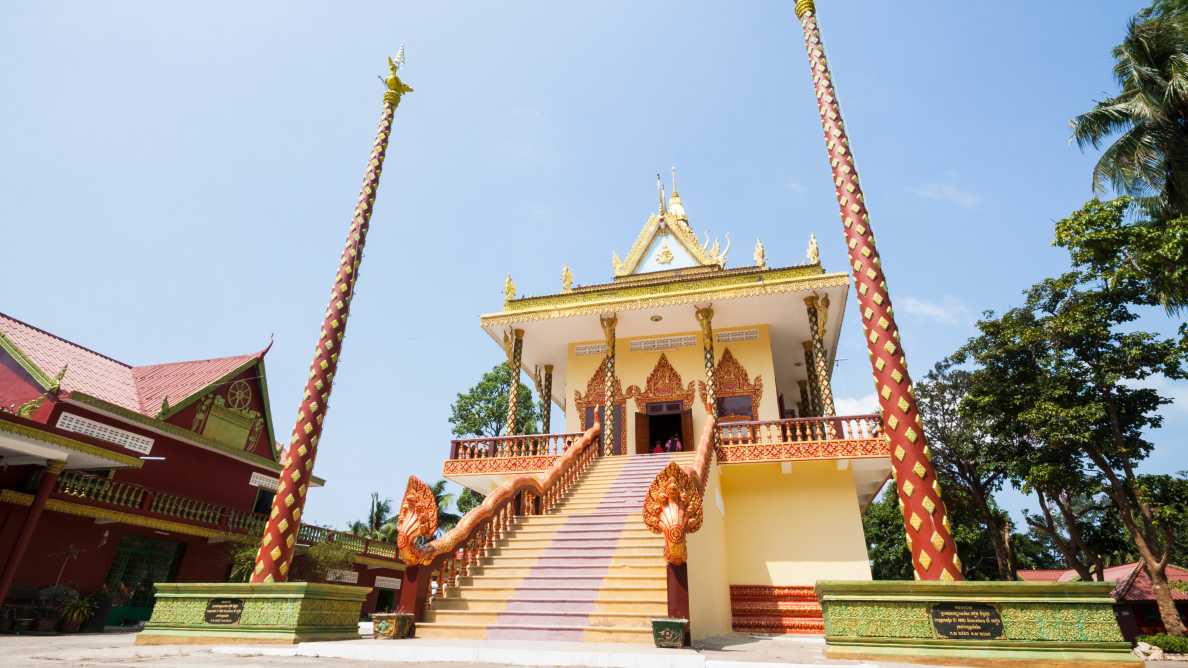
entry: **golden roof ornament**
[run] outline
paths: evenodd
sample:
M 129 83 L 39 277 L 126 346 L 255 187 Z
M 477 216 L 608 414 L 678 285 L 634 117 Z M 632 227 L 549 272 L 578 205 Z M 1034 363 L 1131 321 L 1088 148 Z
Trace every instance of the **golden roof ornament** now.
M 384 95 L 384 101 L 391 104 L 394 107 L 398 106 L 404 93 L 413 92 L 413 88 L 404 83 L 397 75 L 397 70 L 405 64 L 405 49 L 402 44 L 394 58 L 388 58 L 389 70 L 389 76 L 383 80 L 387 90 Z
M 666 205 L 664 189 L 662 183 L 659 172 L 656 176 L 657 191 L 659 202 L 659 212 L 662 217 L 668 213 Z
M 569 266 L 565 265 L 562 269 L 561 277 L 562 283 L 562 292 L 569 292 L 572 290 L 573 282 L 573 276 Z
M 674 260 L 674 255 L 669 247 L 667 243 L 663 243 L 661 248 L 656 257 L 657 262 L 663 265 L 669 264 Z
M 767 265 L 765 250 L 764 246 L 761 240 L 757 239 L 754 249 L 753 256 L 755 266 L 766 269 Z
M 814 234 L 811 234 L 808 246 L 806 252 L 809 264 L 820 264 L 820 253 L 819 246 Z
M 516 296 L 516 287 L 509 273 L 505 279 L 503 291 L 504 291 L 505 303 L 514 300 Z
M 675 165 L 672 169 L 672 192 L 668 201 L 668 211 L 670 216 L 677 220 L 687 223 L 688 217 L 677 189 L 676 170 Z
M 616 251 L 613 251 L 612 256 L 612 263 L 613 267 L 614 275 L 618 276 L 624 274 L 623 267 L 623 263 Z

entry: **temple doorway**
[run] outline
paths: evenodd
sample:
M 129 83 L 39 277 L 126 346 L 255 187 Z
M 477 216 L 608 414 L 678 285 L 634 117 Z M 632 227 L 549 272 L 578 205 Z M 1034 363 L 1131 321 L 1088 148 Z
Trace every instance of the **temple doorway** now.
M 663 447 L 674 439 L 680 441 L 682 450 L 691 450 L 692 419 L 691 410 L 683 410 L 683 402 L 650 402 L 645 405 L 645 413 L 636 413 L 636 441 L 635 454 L 644 454 L 653 452 L 657 444 Z

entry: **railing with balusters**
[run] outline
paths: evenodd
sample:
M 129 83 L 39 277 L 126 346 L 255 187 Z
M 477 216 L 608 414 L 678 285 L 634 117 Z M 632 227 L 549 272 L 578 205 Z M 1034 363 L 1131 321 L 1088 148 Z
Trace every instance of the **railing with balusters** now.
M 201 500 L 154 490 L 137 484 L 116 481 L 108 478 L 75 471 L 64 471 L 59 475 L 54 493 L 59 498 L 109 506 L 121 509 L 153 514 L 247 536 L 261 534 L 268 515 L 236 510 Z M 396 561 L 398 556 L 395 543 L 360 537 L 354 534 L 303 523 L 298 532 L 298 543 L 305 545 L 335 542 L 358 554 Z
M 545 456 L 560 456 L 582 437 L 582 431 L 571 433 L 537 434 L 461 439 L 452 440 L 450 448 L 450 460 L 463 460 L 487 458 L 511 458 Z
M 839 416 L 756 421 L 722 422 L 717 425 L 721 447 L 728 448 L 737 446 L 772 445 L 809 442 L 871 440 L 881 438 L 881 418 L 877 415 Z
M 433 501 L 427 497 L 410 500 L 410 496 L 432 495 L 421 481 L 412 477 L 397 522 L 403 533 L 398 538 L 399 555 L 409 567 L 405 574 L 407 591 L 402 591 L 401 607 L 421 618 L 424 608 L 433 598 L 445 595 L 492 551 L 513 525 L 517 515 L 549 512 L 560 502 L 591 464 L 597 454 L 596 441 L 602 425 L 596 423 L 584 433 L 551 435 L 553 444 L 564 444 L 559 458 L 554 461 L 542 479 L 534 475 L 521 475 L 501 486 L 487 496 L 482 504 L 468 512 L 454 528 L 435 540 L 431 540 L 430 530 L 415 517 L 417 505 Z

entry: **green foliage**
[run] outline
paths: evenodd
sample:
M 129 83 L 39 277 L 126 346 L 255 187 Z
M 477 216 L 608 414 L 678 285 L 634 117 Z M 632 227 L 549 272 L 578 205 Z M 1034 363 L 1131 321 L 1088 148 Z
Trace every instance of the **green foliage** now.
M 1079 146 L 1099 148 L 1112 138 L 1112 143 L 1104 150 L 1093 171 L 1093 185 L 1096 191 L 1103 192 L 1107 183 L 1120 193 L 1136 196 L 1141 207 L 1157 220 L 1188 214 L 1188 90 L 1188 15 L 1184 10 L 1184 2 L 1163 0 L 1140 12 L 1130 23 L 1124 41 L 1113 50 L 1115 78 L 1120 88 L 1117 95 L 1095 103 L 1094 108 L 1071 121 L 1073 135 Z
M 448 481 L 441 479 L 430 486 L 436 500 L 438 525 L 438 531 L 439 535 L 453 528 L 461 519 L 460 515 L 449 510 L 454 503 L 456 496 L 452 493 L 447 492 Z
M 389 497 L 381 499 L 378 492 L 371 492 L 370 507 L 366 521 L 356 521 L 351 523 L 348 530 L 353 534 L 361 537 L 375 540 L 390 541 L 394 540 L 396 530 L 395 523 L 395 517 L 392 513 L 392 501 Z
M 248 582 L 254 569 L 256 556 L 258 549 L 258 539 L 244 538 L 227 544 L 231 562 L 231 566 L 228 578 L 228 582 Z
M 1174 654 L 1188 654 L 1188 637 L 1165 634 L 1159 634 L 1157 635 L 1139 636 L 1137 640 L 1161 648 L 1165 653 Z
M 902 515 L 898 507 L 894 485 L 888 485 L 884 491 L 867 509 L 863 517 L 863 526 L 872 573 L 874 580 L 910 580 L 914 578 L 910 554 L 907 546 Z
M 38 598 L 42 606 L 60 614 L 67 606 L 71 605 L 80 599 L 79 591 L 69 586 L 60 584 L 57 584 L 40 589 L 38 593 Z
M 94 614 L 96 607 L 95 601 L 90 597 L 83 597 L 67 603 L 61 608 L 61 620 L 69 624 L 80 625 L 88 619 Z
M 477 384 L 466 392 L 458 394 L 451 408 L 450 422 L 455 436 L 498 436 L 504 433 L 506 424 L 509 392 L 512 380 L 512 374 L 508 364 L 501 364 L 484 374 Z M 539 415 L 537 404 L 533 401 L 531 390 L 519 380 L 518 371 L 515 378 L 518 385 L 515 433 L 536 433 Z
M 349 570 L 353 568 L 355 552 L 343 545 L 335 542 L 322 542 L 313 545 L 296 555 L 291 566 L 290 580 L 307 582 L 324 581 L 331 570 Z
M 1128 214 L 1132 207 L 1131 197 L 1121 197 L 1108 201 L 1090 200 L 1080 209 L 1056 224 L 1055 244 L 1068 249 L 1073 265 L 1090 280 L 1101 280 L 1110 290 L 1122 290 L 1133 295 L 1136 303 L 1161 306 L 1173 314 L 1188 306 L 1188 217 L 1178 216 L 1158 221 L 1136 220 Z
M 456 505 L 459 514 L 464 516 L 468 512 L 482 503 L 485 498 L 485 496 L 474 491 L 468 488 L 464 488 L 462 492 L 457 496 Z

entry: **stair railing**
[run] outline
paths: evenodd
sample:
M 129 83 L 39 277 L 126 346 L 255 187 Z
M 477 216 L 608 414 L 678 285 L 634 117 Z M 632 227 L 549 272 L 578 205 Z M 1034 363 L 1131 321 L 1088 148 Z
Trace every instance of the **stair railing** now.
M 401 587 L 399 608 L 401 612 L 412 613 L 417 621 L 422 621 L 426 607 L 435 597 L 444 595 L 457 584 L 458 578 L 467 577 L 510 531 L 517 515 L 545 513 L 555 508 L 593 462 L 597 451 L 596 442 L 602 425 L 597 421 L 552 464 L 541 479 L 532 474 L 518 476 L 487 495 L 483 502 L 465 515 L 453 529 L 437 537 L 437 500 L 430 487 L 415 476 L 410 476 L 397 519 L 397 552 L 406 566 Z
M 674 618 L 688 618 L 689 611 L 686 536 L 700 529 L 703 519 L 703 496 L 715 448 L 716 419 L 711 413 L 701 433 L 692 466 L 683 466 L 672 460 L 654 479 L 643 501 L 643 523 L 654 533 L 663 534 L 665 541 L 664 556 L 667 566 L 668 616 Z

